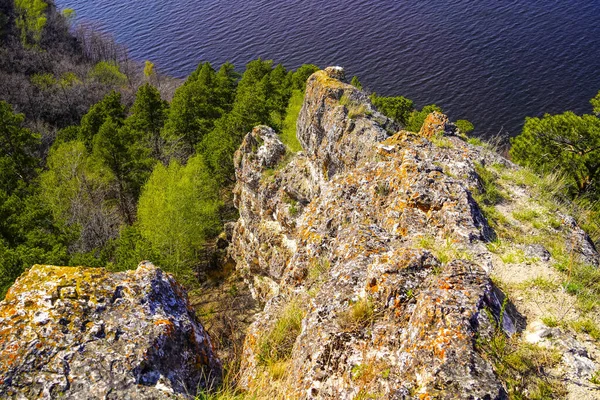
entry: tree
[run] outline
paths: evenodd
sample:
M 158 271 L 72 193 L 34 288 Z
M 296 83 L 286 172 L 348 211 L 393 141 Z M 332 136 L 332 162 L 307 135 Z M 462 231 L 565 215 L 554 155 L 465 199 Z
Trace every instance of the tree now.
M 126 125 L 130 126 L 131 128 L 140 132 L 146 145 L 151 151 L 151 155 L 156 159 L 161 159 L 163 143 L 161 135 L 161 131 L 164 126 L 168 113 L 169 104 L 161 98 L 160 94 L 156 88 L 148 83 L 139 87 L 137 92 L 135 101 L 131 109 L 131 114 L 126 120 Z
M 126 125 L 121 125 L 110 117 L 104 122 L 93 142 L 93 158 L 111 171 L 115 178 L 118 196 L 119 208 L 125 221 L 130 224 L 134 222 L 135 207 L 141 188 L 149 175 L 154 161 L 149 156 L 149 150 L 142 144 L 139 132 Z
M 25 119 L 24 114 L 14 114 L 11 106 L 4 101 L 0 101 L 0 189 L 10 194 L 18 187 L 20 183 L 28 183 L 37 173 L 37 169 L 39 161 L 34 155 L 38 149 L 40 144 L 40 136 L 26 128 L 22 127 Z
M 595 97 L 590 100 L 591 105 L 592 103 L 593 111 L 597 117 L 600 117 L 600 90 Z
M 162 267 L 181 276 L 188 276 L 197 262 L 206 240 L 212 237 L 219 231 L 220 223 L 218 212 L 221 205 L 217 184 L 201 156 L 193 156 L 184 167 L 174 160 L 166 167 L 159 163 L 155 167 L 147 183 L 144 187 L 139 201 L 138 214 L 139 231 L 142 237 L 149 242 L 160 256 L 159 262 Z
M 473 131 L 474 130 L 474 126 L 470 121 L 466 120 L 457 120 L 455 124 L 458 129 L 462 134 L 466 135 Z
M 419 132 L 427 116 L 431 113 L 435 111 L 442 112 L 442 109 L 434 104 L 426 106 L 420 111 L 413 110 L 410 115 L 406 123 L 405 129 L 411 132 Z
M 388 117 L 403 125 L 407 124 L 411 114 L 414 110 L 414 106 L 412 101 L 402 96 L 388 97 L 377 96 L 374 92 L 371 96 L 371 100 L 374 106 L 382 113 Z
M 271 111 L 270 118 L 272 122 L 272 127 L 277 130 L 281 130 L 285 116 L 288 103 L 291 96 L 291 75 L 290 77 L 282 64 L 278 64 L 269 74 L 267 91 L 268 89 L 268 102 L 267 106 Z
M 42 32 L 47 22 L 46 11 L 48 4 L 42 0 L 15 0 L 15 8 L 17 15 L 15 23 L 21 34 L 21 41 L 24 46 L 36 45 L 41 40 Z
M 363 88 L 362 85 L 359 80 L 357 76 L 353 76 L 351 80 L 350 84 L 360 90 L 364 89 Z
M 76 140 L 71 142 L 59 143 L 52 147 L 47 162 L 47 169 L 40 177 L 40 203 L 45 204 L 51 212 L 54 220 L 60 225 L 76 232 L 76 237 L 71 244 L 72 251 L 86 253 L 105 246 L 112 238 L 116 237 L 121 220 L 113 199 L 114 176 L 106 167 L 91 158 L 83 142 Z
M 304 64 L 296 70 L 293 74 L 292 79 L 292 83 L 293 89 L 302 91 L 304 92 L 308 78 L 316 71 L 321 70 L 318 66 L 311 64 Z
M 510 153 L 513 160 L 519 163 L 530 167 L 538 172 L 559 172 L 568 178 L 572 194 L 576 196 L 600 189 L 600 118 L 593 115 L 587 115 L 579 116 L 571 112 L 567 112 L 557 115 L 545 115 L 541 118 L 527 118 L 521 134 L 511 140 L 512 147 Z
M 183 152 L 183 160 L 194 153 L 196 146 L 208 132 L 212 130 L 215 120 L 222 116 L 224 111 L 215 99 L 217 91 L 217 83 L 216 74 L 209 63 L 204 63 L 199 66 L 197 70 L 193 72 L 184 84 L 176 90 L 162 134 L 164 139 L 168 141 L 174 149 L 181 148 Z
M 83 116 L 79 130 L 78 138 L 85 144 L 88 150 L 91 150 L 93 138 L 98 132 L 100 128 L 109 117 L 115 122 L 124 120 L 125 116 L 125 108 L 121 103 L 121 94 L 115 91 L 110 91 L 102 100 L 91 107 L 87 114 Z
M 241 76 L 240 74 L 235 71 L 233 63 L 225 62 L 220 68 L 216 76 L 216 97 L 224 113 L 227 113 L 231 111 L 235 97 L 237 83 Z
M 148 60 L 147 60 L 145 62 L 144 71 L 144 75 L 149 81 L 155 74 L 154 68 L 155 64 Z
M 119 67 L 115 62 L 99 61 L 93 68 L 89 73 L 89 77 L 96 80 L 101 83 L 108 86 L 113 87 L 118 87 L 122 86 L 126 84 L 128 80 L 127 75 L 121 72 Z

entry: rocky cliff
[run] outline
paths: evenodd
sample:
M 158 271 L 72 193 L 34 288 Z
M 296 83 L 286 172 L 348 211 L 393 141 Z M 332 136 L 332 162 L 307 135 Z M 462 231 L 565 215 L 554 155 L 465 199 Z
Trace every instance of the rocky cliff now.
M 213 354 L 210 340 L 191 309 L 184 289 L 169 276 L 149 263 L 142 263 L 136 270 L 112 274 L 101 268 L 34 266 L 16 281 L 0 304 L 0 398 L 27 399 L 67 398 L 72 399 L 132 399 L 193 398 L 199 388 L 209 388 L 218 384 L 221 377 L 221 364 Z
M 331 67 L 308 78 L 305 101 L 298 120 L 297 136 L 304 150 L 292 155 L 269 127 L 258 127 L 248 134 L 235 157 L 236 176 L 235 201 L 241 216 L 234 229 L 231 253 L 256 296 L 266 304 L 247 334 L 242 361 L 241 386 L 249 390 L 261 384 L 266 373 L 291 398 L 363 399 L 444 398 L 498 399 L 507 398 L 507 387 L 494 370 L 492 360 L 478 351 L 477 341 L 488 339 L 500 328 L 508 338 L 526 327 L 526 319 L 489 278 L 495 269 L 506 270 L 509 266 L 490 250 L 498 236 L 472 195 L 484 191 L 477 167 L 492 166 L 514 172 L 518 168 L 495 153 L 469 144 L 457 137 L 455 128 L 443 114 L 430 114 L 419 134 L 405 131 L 375 110 L 365 93 L 343 82 L 343 69 Z M 556 235 L 571 243 L 573 257 L 597 263 L 597 252 L 583 231 L 574 224 L 567 230 L 557 226 Z M 538 268 L 550 268 L 548 259 L 530 257 Z M 522 186 L 514 185 L 514 197 L 531 197 Z M 539 246 L 523 245 L 522 252 L 540 251 Z M 584 352 L 594 371 L 593 356 Z M 524 276 L 533 267 L 522 264 Z
M 569 208 L 545 194 L 552 186 L 485 147 L 468 143 L 442 113 L 429 114 L 420 132 L 409 132 L 377 111 L 363 92 L 345 82 L 342 68 L 331 67 L 310 76 L 296 132 L 304 151 L 292 154 L 270 127 L 259 126 L 246 136 L 234 159 L 237 181 L 233 197 L 241 217 L 220 241 L 219 248 L 230 241 L 228 252 L 260 307 L 252 321 L 256 301 L 243 301 L 235 280 L 218 297 L 206 286 L 195 301 L 224 305 L 227 321 L 244 312 L 243 321 L 211 330 L 221 356 L 241 371 L 225 381 L 235 384 L 230 394 L 226 385 L 224 398 L 281 399 L 411 399 L 600 398 L 599 349 L 598 254 L 589 237 L 566 212 Z M 119 399 L 191 398 L 217 387 L 222 378 L 222 366 L 181 285 L 151 264 L 143 261 L 135 271 L 112 273 L 96 268 L 34 266 L 19 278 L 0 305 L 0 398 L 88 398 Z M 235 344 L 249 323 L 240 360 Z

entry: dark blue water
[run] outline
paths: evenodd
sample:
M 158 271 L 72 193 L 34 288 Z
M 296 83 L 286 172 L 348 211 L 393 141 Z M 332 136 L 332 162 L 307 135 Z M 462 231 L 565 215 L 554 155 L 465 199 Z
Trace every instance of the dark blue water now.
M 588 101 L 600 90 L 600 0 L 553 1 L 531 0 L 515 1 L 493 0 L 408 1 L 390 0 L 222 0 L 56 0 L 58 6 L 74 8 L 80 21 L 94 21 L 128 47 L 134 59 L 153 61 L 162 72 L 181 77 L 190 73 L 200 61 L 210 61 L 217 66 L 229 59 L 240 69 L 247 62 L 260 56 L 294 68 L 308 62 L 321 66 L 342 65 L 349 75 L 357 74 L 366 88 L 384 95 L 403 95 L 414 100 L 419 107 L 432 102 L 440 105 L 452 119 L 469 119 L 475 124 L 477 133 L 486 136 L 501 133 L 504 137 L 519 133 L 525 117 L 571 110 L 580 113 L 592 111 Z

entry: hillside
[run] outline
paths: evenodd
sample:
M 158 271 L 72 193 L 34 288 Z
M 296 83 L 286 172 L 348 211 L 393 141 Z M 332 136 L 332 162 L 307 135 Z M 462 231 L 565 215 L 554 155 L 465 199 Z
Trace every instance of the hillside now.
M 569 201 L 557 201 L 553 193 L 559 183 L 511 163 L 486 146 L 471 144 L 441 112 L 430 112 L 419 132 L 411 132 L 379 112 L 365 93 L 345 81 L 343 68 L 331 67 L 310 75 L 296 126 L 296 137 L 282 136 L 262 124 L 247 134 L 233 157 L 236 181 L 232 196 L 240 217 L 219 239 L 216 246 L 227 249 L 226 269 L 210 272 L 206 285 L 190 291 L 190 301 L 170 277 L 136 283 L 137 276 L 164 276 L 143 264 L 137 272 L 117 273 L 107 279 L 105 270 L 89 270 L 93 274 L 79 283 L 86 270 L 36 266 L 21 276 L 0 308 L 0 354 L 46 346 L 52 353 L 52 341 L 38 347 L 35 335 L 19 335 L 24 325 L 29 331 L 73 328 L 60 321 L 84 303 L 80 333 L 65 337 L 62 346 L 86 349 L 86 363 L 68 363 L 59 375 L 68 385 L 37 386 L 36 396 L 76 398 L 78 389 L 93 382 L 100 395 L 126 396 L 135 385 L 151 394 L 156 390 L 173 397 L 211 399 L 309 399 L 492 399 L 599 398 L 599 257 L 592 241 L 568 213 L 579 210 Z M 111 377 L 124 384 L 118 387 L 99 373 L 86 374 L 116 337 L 94 331 L 103 320 L 137 330 L 120 338 L 123 348 L 140 348 Z M 23 371 L 32 373 L 45 352 L 29 351 L 16 354 L 0 373 L 0 393 L 17 398 L 33 388 L 16 384 Z M 205 349 L 195 365 L 188 349 L 206 340 L 180 341 L 192 324 L 196 332 L 204 330 L 187 311 L 193 306 L 211 338 L 211 350 Z M 89 298 L 60 296 L 63 279 L 74 279 L 67 287 L 88 287 L 120 301 L 93 313 L 98 295 Z M 52 308 L 41 318 L 28 299 L 34 287 L 40 302 L 58 290 L 59 303 L 73 306 Z M 198 394 L 190 392 L 189 382 L 200 382 L 197 374 L 209 365 L 211 376 L 221 376 L 221 364 L 212 357 L 221 358 L 224 379 L 219 387 L 203 380 Z M 135 339 L 146 331 L 155 336 L 159 351 L 148 350 Z M 177 367 L 188 371 L 186 385 L 177 385 Z M 119 307 L 133 307 L 134 312 L 122 312 Z M 157 369 L 145 362 L 148 353 Z

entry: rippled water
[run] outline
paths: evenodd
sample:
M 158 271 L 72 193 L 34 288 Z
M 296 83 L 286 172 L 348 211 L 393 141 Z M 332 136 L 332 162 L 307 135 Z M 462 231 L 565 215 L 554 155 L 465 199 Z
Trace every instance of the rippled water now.
M 520 131 L 524 117 L 571 110 L 581 113 L 590 111 L 589 101 L 600 88 L 600 0 L 554 1 L 529 0 L 517 1 L 491 0 L 406 1 L 392 0 L 286 0 L 282 1 L 260 0 L 56 0 L 58 6 L 74 8 L 80 20 L 94 21 L 128 47 L 134 59 L 154 61 L 163 72 L 182 77 L 190 73 L 200 61 L 211 61 L 216 67 L 228 59 L 239 67 L 258 56 L 280 62 L 291 69 L 308 62 L 321 66 L 340 65 L 345 67 L 349 76 L 357 74 L 366 88 L 387 95 L 400 94 L 412 99 L 420 106 L 430 103 L 437 103 L 454 119 L 466 118 L 474 123 L 480 135 L 514 135 Z

